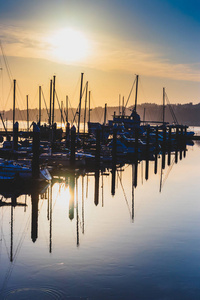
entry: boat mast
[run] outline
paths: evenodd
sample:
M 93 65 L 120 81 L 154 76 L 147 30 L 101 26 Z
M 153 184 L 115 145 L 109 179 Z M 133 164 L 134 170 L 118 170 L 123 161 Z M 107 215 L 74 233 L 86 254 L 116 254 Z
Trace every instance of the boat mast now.
M 83 78 L 84 73 L 81 73 L 81 78 L 80 93 L 79 105 L 78 120 L 78 135 L 79 137 L 80 125 L 80 121 L 81 111 L 81 107 L 82 93 Z
M 62 127 L 62 120 L 64 123 L 63 112 L 63 101 L 61 101 L 61 129 Z
M 28 95 L 26 96 L 27 102 L 27 131 L 29 131 L 29 114 L 28 101 Z
M 16 81 L 14 78 L 13 83 L 13 131 L 14 131 L 15 117 L 15 108 L 16 94 Z
M 104 116 L 104 127 L 106 123 L 107 111 L 107 103 L 105 103 Z
M 38 119 L 39 117 L 38 122 L 39 126 L 40 126 L 41 120 L 41 86 L 39 86 L 39 115 Z
M 91 110 L 90 105 L 90 101 L 91 91 L 89 91 L 89 111 L 88 118 L 88 122 L 90 122 L 90 114 Z
M 164 126 L 165 118 L 165 88 L 163 88 L 163 124 Z
M 68 96 L 66 96 L 66 123 L 68 123 Z
M 88 87 L 88 80 L 86 83 L 86 89 L 85 100 L 85 104 L 84 119 L 84 136 L 85 134 L 85 130 L 86 116 L 87 101 Z
M 55 99 L 55 80 L 56 76 L 54 74 L 53 79 L 53 96 L 52 111 L 52 126 L 54 123 L 54 113 Z
M 143 117 L 143 126 L 145 122 L 145 114 L 146 110 L 144 106 Z
M 136 75 L 136 89 L 135 100 L 135 104 L 134 111 L 136 112 L 137 105 L 137 101 L 138 87 L 138 79 L 139 75 Z
M 52 115 L 51 117 L 52 111 L 51 112 L 52 104 L 52 80 L 50 80 L 50 106 L 49 119 L 49 124 L 51 127 L 51 119 Z
M 121 95 L 119 93 L 119 116 L 121 112 L 120 113 L 121 107 L 120 108 L 121 105 Z
M 124 97 L 123 95 L 122 102 L 122 115 L 123 117 L 125 112 L 124 103 Z

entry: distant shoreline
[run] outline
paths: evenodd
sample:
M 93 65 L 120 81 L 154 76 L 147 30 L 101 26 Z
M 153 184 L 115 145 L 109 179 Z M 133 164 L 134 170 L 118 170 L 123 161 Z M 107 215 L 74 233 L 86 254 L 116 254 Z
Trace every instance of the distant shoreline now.
M 188 104 L 172 104 L 170 109 L 169 105 L 166 105 L 165 112 L 165 121 L 170 123 L 174 122 L 171 112 L 172 109 L 177 119 L 179 124 L 184 124 L 190 126 L 200 126 L 200 103 L 198 104 L 186 103 Z M 138 104 L 137 109 L 138 114 L 139 114 L 142 122 L 144 117 L 146 121 L 162 121 L 162 116 L 163 106 L 158 104 L 150 103 L 144 103 L 142 104 Z M 103 123 L 104 117 L 104 107 L 97 107 L 91 109 L 90 116 L 90 120 L 93 122 L 98 122 Z M 15 116 L 16 121 L 26 121 L 27 116 L 27 112 L 25 109 L 23 110 L 16 109 Z M 115 107 L 111 107 L 107 106 L 107 120 L 112 119 L 114 112 L 117 114 L 121 113 L 122 109 L 116 106 Z M 35 120 L 37 123 L 38 117 L 38 109 L 29 109 L 29 120 Z M 7 111 L 1 112 L 4 120 L 12 120 L 13 116 L 13 111 L 11 109 Z M 69 108 L 68 115 L 68 119 L 71 124 L 73 120 L 77 109 L 73 108 Z M 48 123 L 48 115 L 46 109 L 43 108 L 41 112 L 41 121 Z M 55 109 L 55 122 L 61 122 L 61 114 L 59 109 Z M 125 114 L 130 115 L 132 107 L 125 108 Z M 84 110 L 82 107 L 81 114 L 81 123 L 84 119 Z M 88 108 L 86 111 L 86 121 L 88 121 Z M 63 109 L 63 116 L 66 120 L 66 115 Z

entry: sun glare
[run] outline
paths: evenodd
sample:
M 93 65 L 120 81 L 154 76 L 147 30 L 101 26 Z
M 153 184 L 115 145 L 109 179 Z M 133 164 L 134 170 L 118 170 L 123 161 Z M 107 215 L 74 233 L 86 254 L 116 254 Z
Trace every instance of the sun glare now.
M 87 39 L 84 35 L 84 34 L 75 30 L 71 29 L 62 29 L 58 31 L 54 33 L 54 35 L 50 37 L 49 41 L 51 45 L 52 50 L 52 54 L 56 59 L 67 62 L 74 62 L 79 61 L 83 59 L 88 56 L 89 50 L 89 43 Z

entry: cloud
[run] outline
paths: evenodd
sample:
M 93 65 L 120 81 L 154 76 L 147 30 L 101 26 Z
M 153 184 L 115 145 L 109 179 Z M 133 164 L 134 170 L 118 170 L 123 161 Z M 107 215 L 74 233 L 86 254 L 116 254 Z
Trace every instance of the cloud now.
M 49 45 L 48 44 L 43 38 L 43 33 L 36 32 L 28 30 L 25 30 L 15 26 L 0 26 L 0 39 L 3 45 L 3 48 L 6 49 L 6 56 L 32 57 L 37 58 L 43 58 L 47 50 Z
M 176 63 L 172 63 L 166 49 L 155 50 L 155 46 L 148 44 L 136 42 L 125 42 L 108 36 L 103 35 L 99 36 L 91 36 L 89 40 L 92 49 L 92 53 L 80 63 L 84 66 L 107 71 L 121 71 L 133 74 L 134 72 L 145 76 L 160 77 L 178 80 L 184 80 L 198 82 L 200 81 L 199 62 L 195 64 Z M 6 56 L 14 56 L 38 58 L 48 59 L 54 61 L 56 60 L 51 55 L 51 46 L 48 42 L 48 32 L 37 32 L 23 29 L 19 27 L 5 26 L 0 25 L 0 38 L 6 50 Z
M 196 64 L 176 63 L 170 61 L 170 58 L 167 59 L 162 57 L 167 55 L 163 49 L 163 53 L 159 53 L 153 49 L 149 46 L 145 45 L 134 45 L 124 44 L 114 41 L 109 42 L 111 43 L 103 44 L 99 45 L 99 51 L 97 51 L 95 56 L 93 59 L 93 64 L 105 70 L 113 70 L 124 71 L 132 73 L 135 73 L 147 76 L 160 77 L 168 78 L 176 80 L 186 80 L 190 81 L 199 82 L 200 80 L 200 64 L 198 61 Z

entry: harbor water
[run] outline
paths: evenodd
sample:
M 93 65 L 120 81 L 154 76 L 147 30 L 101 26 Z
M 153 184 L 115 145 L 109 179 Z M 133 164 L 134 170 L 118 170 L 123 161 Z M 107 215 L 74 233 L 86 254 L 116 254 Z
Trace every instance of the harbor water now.
M 175 163 L 175 156 L 172 152 L 170 165 L 166 162 L 164 170 L 161 163 L 162 157 L 158 157 L 158 167 L 155 175 L 155 161 L 143 161 L 136 165 L 123 165 L 116 170 L 114 181 L 112 172 L 108 169 L 93 172 L 77 171 L 61 171 L 54 175 L 53 181 L 48 186 L 43 186 L 29 194 L 23 194 L 23 190 L 5 190 L 1 187 L 0 214 L 0 299 L 92 299 L 97 300 L 146 299 L 150 300 L 163 299 L 200 299 L 200 198 L 200 144 L 196 141 L 194 146 L 187 146 L 186 154 L 178 157 L 179 162 Z

